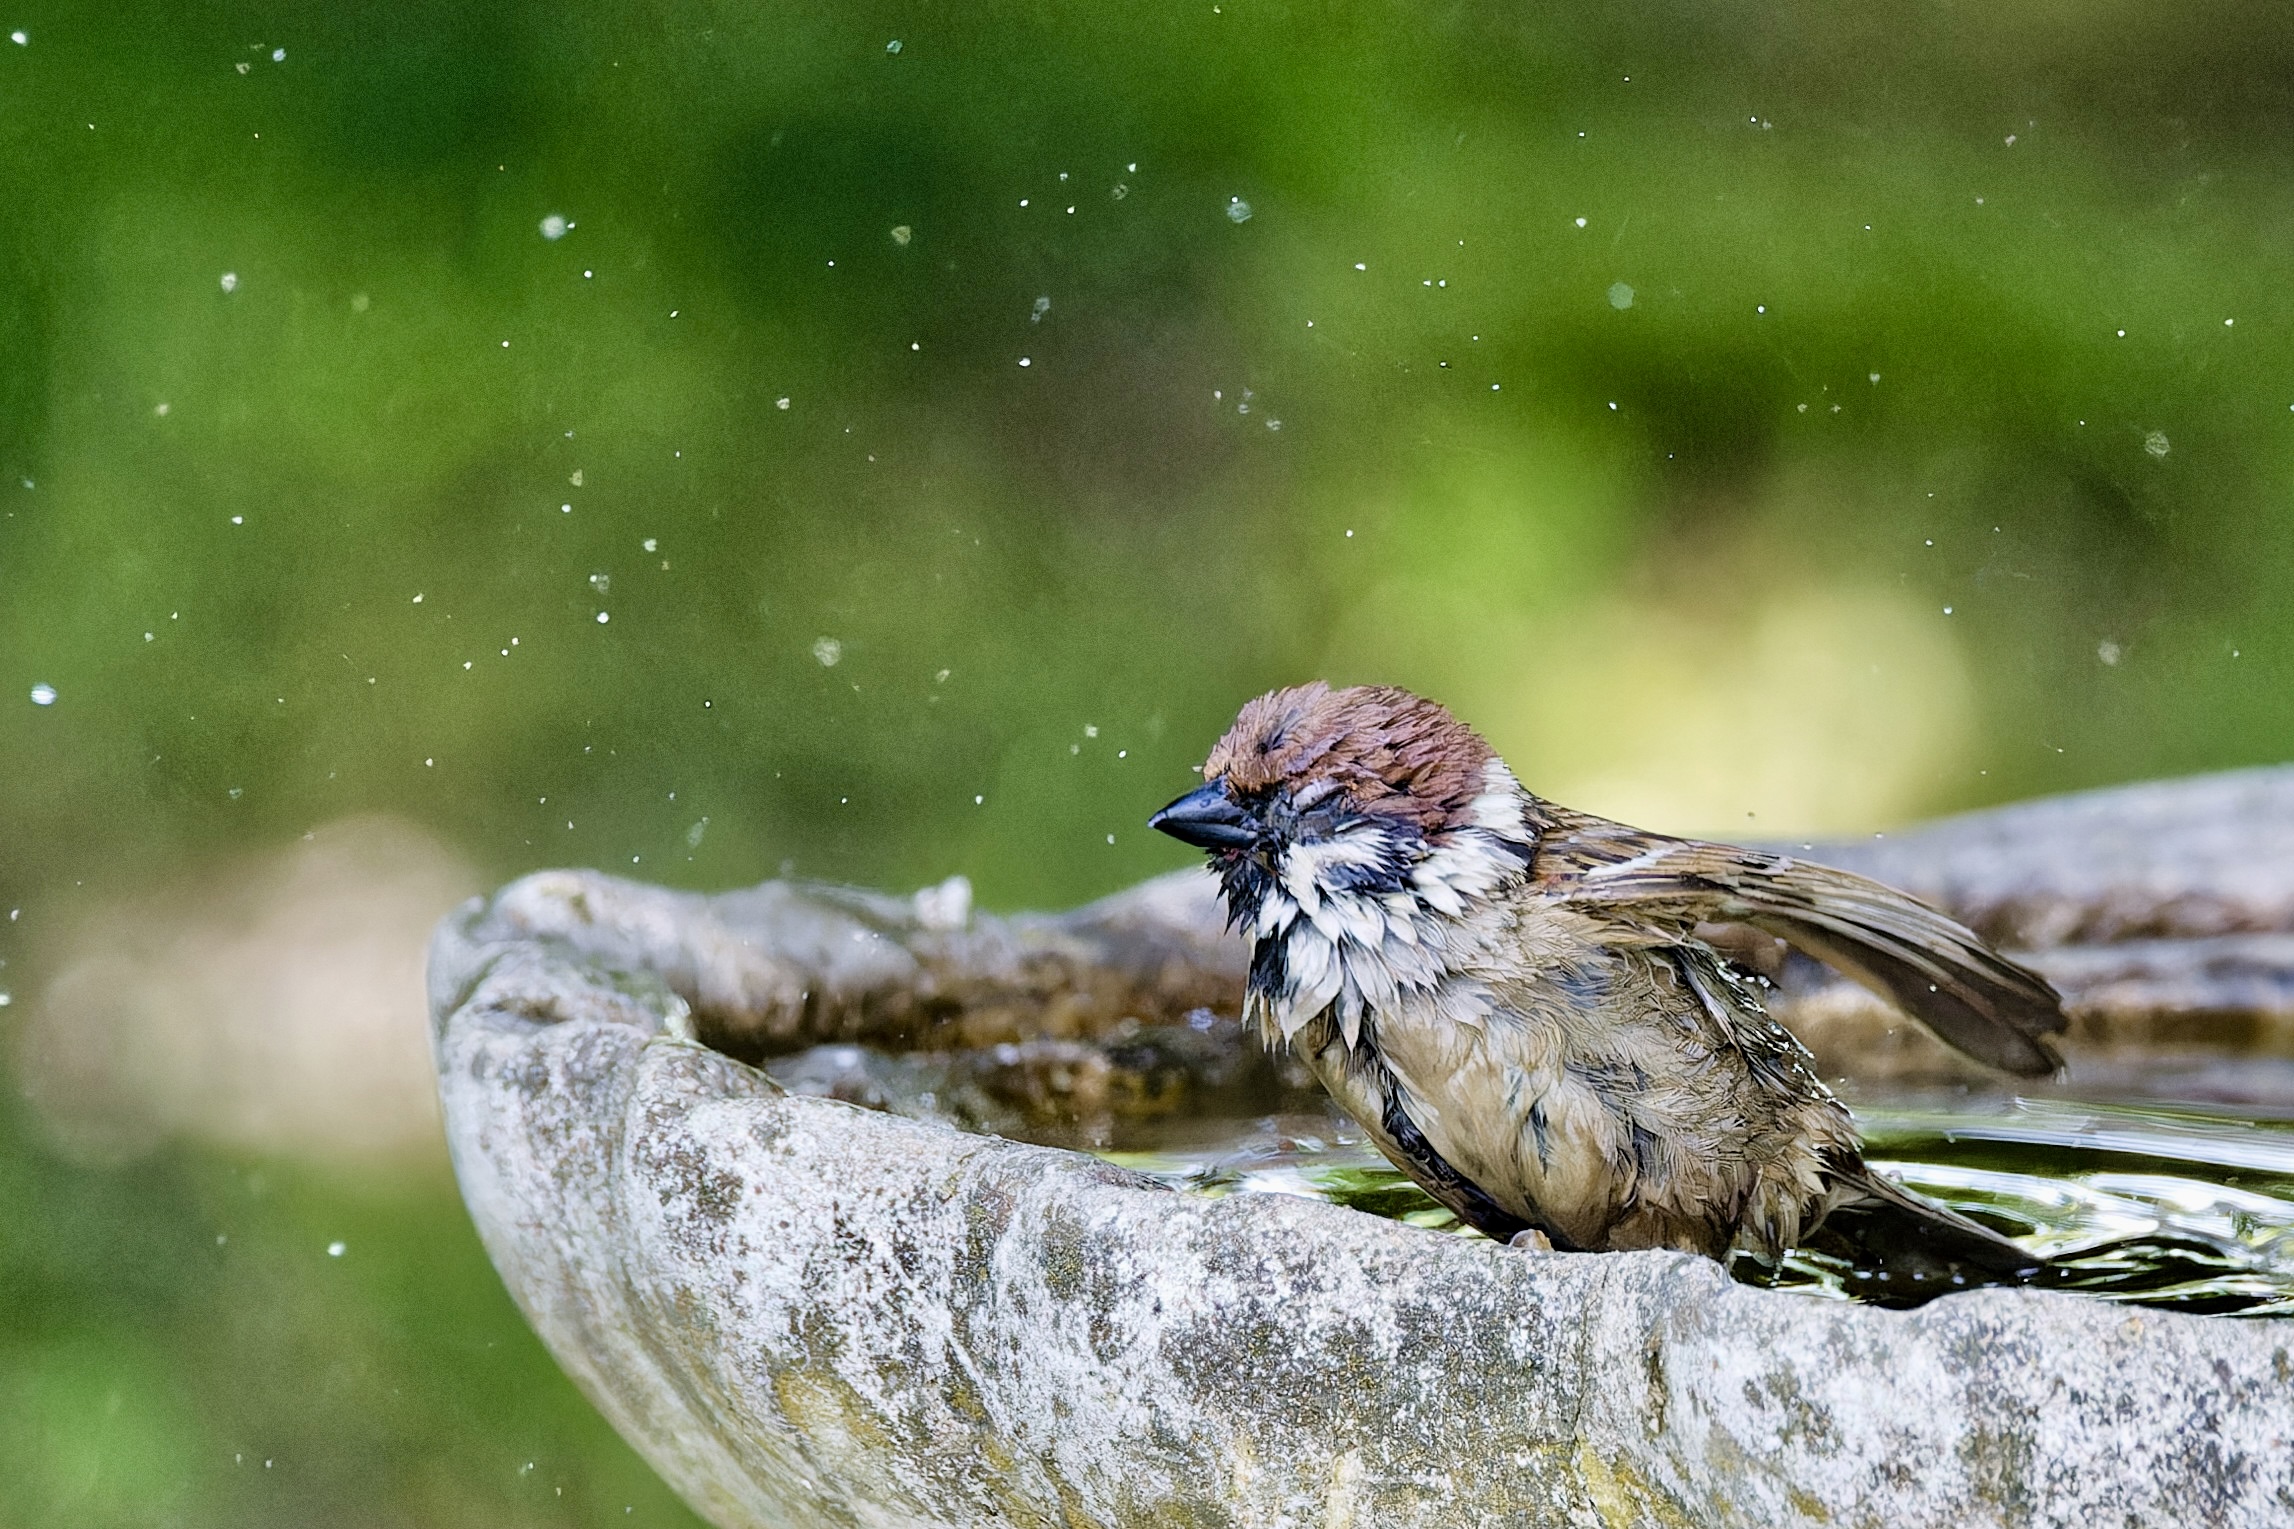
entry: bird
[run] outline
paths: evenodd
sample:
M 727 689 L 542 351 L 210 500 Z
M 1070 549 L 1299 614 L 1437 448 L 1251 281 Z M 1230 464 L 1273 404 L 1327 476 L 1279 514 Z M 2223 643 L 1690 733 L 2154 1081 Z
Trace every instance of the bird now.
M 1440 704 L 1399 688 L 1311 682 L 1251 699 L 1200 767 L 1204 782 L 1153 814 L 1149 826 L 1207 852 L 1230 920 L 1251 946 L 1244 1012 L 1271 1048 L 1287 1045 L 1385 1157 L 1464 1223 L 1498 1241 L 1571 1253 L 1667 1248 L 1772 1267 L 1830 1222 L 1910 1281 L 2028 1279 L 2044 1262 L 2002 1234 L 1904 1188 L 1866 1164 L 1852 1115 L 1819 1078 L 1809 1051 L 1767 1012 L 1759 972 L 1727 953 L 1751 938 L 1776 937 L 1879 992 L 1963 1053 L 2015 1075 L 2044 1076 L 2061 1064 L 2048 1040 L 2067 1024 L 2056 990 L 1941 912 L 1879 882 L 1782 853 L 1665 836 L 1564 807 L 1527 791 L 1487 742 Z

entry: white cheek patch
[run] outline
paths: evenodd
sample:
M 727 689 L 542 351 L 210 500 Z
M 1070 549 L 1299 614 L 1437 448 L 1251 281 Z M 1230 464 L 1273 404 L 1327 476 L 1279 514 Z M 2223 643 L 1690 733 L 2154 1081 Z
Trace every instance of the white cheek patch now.
M 1469 914 L 1521 875 L 1520 845 L 1531 838 L 1523 822 L 1521 790 L 1501 761 L 1485 766 L 1485 790 L 1468 805 L 1465 822 L 1432 847 L 1408 846 L 1417 856 L 1403 888 L 1387 892 L 1338 890 L 1331 885 L 1341 869 L 1386 867 L 1405 857 L 1387 828 L 1374 822 L 1359 824 L 1333 839 L 1295 843 L 1285 850 L 1251 929 L 1256 938 L 1282 940 L 1284 986 L 1276 993 L 1252 994 L 1245 1011 L 1286 1042 L 1325 1011 L 1331 1012 L 1346 1046 L 1357 1047 L 1365 1019 L 1432 998 L 1442 1019 L 1476 1027 L 1487 1019 L 1489 997 L 1479 984 L 1459 981 L 1448 968 L 1453 948 L 1470 948 Z
M 1452 917 L 1462 915 L 1470 902 L 1489 896 L 1520 871 L 1520 857 L 1504 848 L 1491 835 L 1473 830 L 1450 834 L 1449 841 L 1426 856 L 1413 870 L 1410 883 L 1425 906 Z
M 1294 842 L 1283 851 L 1278 878 L 1284 889 L 1310 917 L 1315 915 L 1327 895 L 1327 873 L 1340 868 L 1377 867 L 1388 863 L 1394 851 L 1386 831 L 1371 825 L 1360 825 L 1332 839 Z

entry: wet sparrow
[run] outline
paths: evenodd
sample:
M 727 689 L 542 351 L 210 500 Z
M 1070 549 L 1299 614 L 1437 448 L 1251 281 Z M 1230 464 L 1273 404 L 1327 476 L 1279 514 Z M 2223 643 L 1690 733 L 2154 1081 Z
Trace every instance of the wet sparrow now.
M 2058 1065 L 2044 1038 L 2065 1026 L 2056 992 L 1951 919 L 1880 883 L 1775 853 L 1665 837 L 1566 809 L 1527 792 L 1487 744 L 1440 706 L 1399 689 L 1308 684 L 1251 700 L 1202 768 L 1206 783 L 1155 814 L 1150 825 L 1209 852 L 1231 916 L 1253 946 L 1245 1008 L 1271 1043 L 1287 1041 L 1387 1157 L 1463 1220 L 1501 1241 L 1537 1232 L 1565 1251 L 1670 1248 L 1774 1260 L 1833 1216 L 1923 1267 L 2018 1272 L 2039 1262 L 1988 1230 L 1906 1191 L 1866 1168 L 1850 1115 L 1815 1075 L 1808 1052 L 1763 1010 L 1759 982 L 1719 952 L 1748 927 L 1776 936 L 1884 994 L 1962 1052 L 2012 1072 L 2041 1075 Z

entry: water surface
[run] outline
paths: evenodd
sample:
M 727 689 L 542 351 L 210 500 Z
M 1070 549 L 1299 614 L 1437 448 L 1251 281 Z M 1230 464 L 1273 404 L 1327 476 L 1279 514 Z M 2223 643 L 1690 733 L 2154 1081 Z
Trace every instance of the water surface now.
M 2116 1301 L 2195 1312 L 2257 1316 L 2294 1316 L 2294 1122 L 2150 1105 L 1907 1095 L 1857 1108 L 1869 1160 L 1900 1183 L 2009 1235 L 2047 1262 L 2034 1283 Z M 1348 1120 L 1301 1114 L 1174 1123 L 1159 1142 L 1108 1156 L 1178 1188 L 1205 1195 L 1282 1194 L 1321 1200 L 1458 1236 L 1479 1237 L 1383 1159 Z M 1774 1270 L 1740 1257 L 1732 1270 L 1743 1281 L 1826 1299 L 1897 1300 L 1876 1269 L 1860 1268 L 1844 1246 L 1796 1249 Z

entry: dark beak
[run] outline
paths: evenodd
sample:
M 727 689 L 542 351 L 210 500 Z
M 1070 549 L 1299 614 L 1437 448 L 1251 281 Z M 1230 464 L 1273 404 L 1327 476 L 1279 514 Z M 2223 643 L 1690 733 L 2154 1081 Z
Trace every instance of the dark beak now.
M 1241 850 L 1253 844 L 1258 836 L 1256 825 L 1218 781 L 1197 788 L 1167 805 L 1148 820 L 1148 826 L 1194 846 L 1208 850 Z

